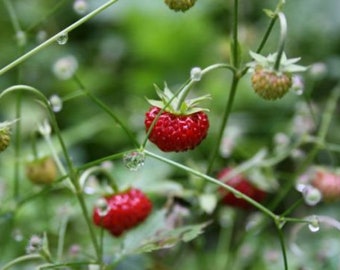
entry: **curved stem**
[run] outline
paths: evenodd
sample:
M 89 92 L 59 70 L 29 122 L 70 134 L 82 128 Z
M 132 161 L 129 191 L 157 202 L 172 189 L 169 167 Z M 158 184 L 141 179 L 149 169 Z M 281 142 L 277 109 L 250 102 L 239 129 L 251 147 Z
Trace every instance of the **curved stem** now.
M 145 154 L 153 158 L 157 159 L 170 165 L 197 176 L 209 182 L 217 185 L 223 188 L 232 193 L 236 196 L 245 200 L 261 211 L 268 216 L 275 220 L 278 218 L 275 214 L 265 207 L 251 198 L 242 193 L 230 186 L 218 180 L 200 172 L 192 169 L 179 163 L 153 153 L 149 151 L 145 150 Z
M 60 35 L 70 32 L 86 22 L 93 17 L 107 8 L 119 0 L 110 0 L 104 4 L 72 24 L 53 36 L 41 44 L 25 54 L 15 60 L 0 70 L 0 76 L 2 75 L 11 69 L 23 62 L 43 49 L 53 43 L 56 42 Z
M 91 175 L 96 174 L 100 174 L 104 175 L 107 180 L 108 180 L 108 184 L 113 188 L 114 193 L 118 193 L 118 187 L 115 180 L 113 179 L 112 175 L 108 173 L 108 171 L 101 167 L 93 167 L 89 169 L 88 169 L 82 173 L 79 180 L 81 188 L 82 188 L 86 185 L 86 181 L 88 180 Z
M 279 71 L 281 59 L 284 49 L 284 47 L 287 35 L 287 22 L 284 13 L 280 12 L 279 11 L 278 16 L 280 23 L 280 38 L 278 51 L 276 61 L 274 65 L 274 69 L 277 71 Z
M 230 91 L 228 99 L 227 105 L 224 112 L 222 121 L 217 139 L 213 149 L 212 152 L 207 170 L 207 174 L 209 174 L 212 172 L 214 161 L 216 160 L 221 142 L 223 137 L 224 131 L 228 121 L 230 115 L 234 100 L 236 92 L 239 79 L 235 73 L 233 77 Z
M 320 127 L 317 136 L 316 142 L 311 150 L 303 162 L 299 167 L 292 177 L 290 181 L 283 187 L 280 193 L 276 196 L 271 205 L 269 209 L 275 209 L 284 197 L 285 198 L 288 193 L 291 189 L 294 184 L 296 178 L 301 175 L 311 163 L 314 159 L 317 154 L 324 144 L 326 137 L 328 131 L 331 123 L 332 118 L 334 114 L 338 100 L 340 97 L 340 84 L 338 84 L 333 90 L 327 101 L 327 103 L 324 112 L 323 111 Z
M 56 134 L 62 149 L 63 154 L 65 158 L 69 171 L 69 176 L 71 181 L 75 188 L 75 194 L 77 198 L 81 208 L 87 225 L 90 233 L 90 235 L 98 260 L 101 260 L 99 248 L 94 231 L 92 227 L 85 201 L 81 189 L 80 185 L 78 181 L 78 176 L 77 172 L 74 167 L 69 154 L 65 143 L 62 136 L 54 113 L 50 105 L 48 100 L 42 92 L 30 86 L 24 85 L 18 85 L 7 88 L 0 95 L 0 99 L 4 97 L 5 95 L 10 93 L 14 91 L 27 91 L 39 97 L 40 101 L 42 101 L 47 110 L 50 117 L 52 127 Z
M 31 255 L 26 255 L 19 257 L 12 261 L 8 263 L 0 269 L 2 270 L 6 270 L 12 267 L 13 265 L 18 264 L 22 262 L 37 259 L 41 259 L 42 261 L 43 257 L 39 254 L 29 254 Z

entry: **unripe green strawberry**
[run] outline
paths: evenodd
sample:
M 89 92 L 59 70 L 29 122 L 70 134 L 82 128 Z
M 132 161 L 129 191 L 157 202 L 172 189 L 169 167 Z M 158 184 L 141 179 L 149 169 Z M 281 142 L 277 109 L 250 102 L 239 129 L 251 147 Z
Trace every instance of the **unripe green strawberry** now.
M 266 57 L 256 53 L 250 52 L 251 55 L 255 61 L 248 64 L 250 68 L 249 70 L 252 74 L 251 78 L 252 86 L 256 93 L 261 97 L 266 100 L 274 100 L 282 98 L 289 90 L 292 86 L 292 74 L 297 72 L 301 72 L 306 70 L 306 68 L 302 66 L 294 64 L 300 60 L 300 58 L 287 59 L 284 53 L 281 56 L 279 65 L 276 64 L 278 55 L 277 53 L 271 54 Z
M 288 91 L 292 85 L 292 79 L 290 73 L 282 73 L 274 71 L 269 71 L 265 70 L 262 66 L 257 66 L 251 78 L 253 88 L 258 95 L 267 100 L 274 100 L 282 98 Z
M 165 2 L 168 6 L 171 9 L 177 11 L 181 11 L 183 12 L 187 10 L 193 6 L 195 4 L 196 0 L 165 0 Z
M 340 175 L 337 174 L 333 172 L 331 172 L 325 169 L 319 168 L 318 170 L 317 168 L 312 179 L 311 184 L 320 191 L 322 195 L 322 199 L 325 201 L 333 201 L 340 200 Z
M 52 157 L 48 156 L 38 159 L 37 159 L 26 164 L 26 170 L 25 170 L 27 178 L 33 183 L 38 184 L 47 184 L 51 183 L 55 181 L 57 177 L 57 168 L 55 163 Z
M 8 126 L 4 126 L 0 128 L 0 152 L 2 152 L 9 146 L 10 140 L 10 128 Z

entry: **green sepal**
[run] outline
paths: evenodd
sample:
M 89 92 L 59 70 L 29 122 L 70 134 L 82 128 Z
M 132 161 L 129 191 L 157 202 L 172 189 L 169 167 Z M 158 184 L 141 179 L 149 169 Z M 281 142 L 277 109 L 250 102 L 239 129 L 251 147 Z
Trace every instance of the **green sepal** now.
M 210 99 L 210 95 L 206 95 L 192 99 L 188 99 L 183 102 L 178 106 L 180 101 L 178 97 L 174 95 L 168 87 L 166 83 L 164 83 L 164 90 L 162 90 L 154 83 L 155 90 L 160 100 L 148 99 L 146 98 L 147 102 L 151 105 L 156 107 L 161 108 L 170 113 L 178 115 L 187 115 L 195 113 L 201 111 L 210 111 L 205 108 L 197 107 L 199 103 L 205 100 Z

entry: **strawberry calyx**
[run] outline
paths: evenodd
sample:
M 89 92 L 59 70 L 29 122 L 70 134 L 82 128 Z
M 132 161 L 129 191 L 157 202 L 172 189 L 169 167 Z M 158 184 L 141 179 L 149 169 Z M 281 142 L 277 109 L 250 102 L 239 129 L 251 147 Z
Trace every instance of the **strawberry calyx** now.
M 148 99 L 147 100 L 150 105 L 163 109 L 165 111 L 175 115 L 188 115 L 196 113 L 202 111 L 210 111 L 206 108 L 198 107 L 199 103 L 208 99 L 210 99 L 210 95 L 205 95 L 195 98 L 189 99 L 185 99 L 189 89 L 190 85 L 184 87 L 179 94 L 174 94 L 168 87 L 165 82 L 163 91 L 156 85 L 154 85 L 157 94 L 160 100 Z
M 288 74 L 300 72 L 303 72 L 307 70 L 307 67 L 300 65 L 295 64 L 302 58 L 299 58 L 301 57 L 288 59 L 285 53 L 282 53 L 279 66 L 278 69 L 275 69 L 275 65 L 278 54 L 277 52 L 270 54 L 266 57 L 260 54 L 251 51 L 249 52 L 254 61 L 249 63 L 248 62 L 249 72 L 253 72 L 256 68 L 260 67 L 269 72 L 275 72 L 279 74 L 288 73 Z

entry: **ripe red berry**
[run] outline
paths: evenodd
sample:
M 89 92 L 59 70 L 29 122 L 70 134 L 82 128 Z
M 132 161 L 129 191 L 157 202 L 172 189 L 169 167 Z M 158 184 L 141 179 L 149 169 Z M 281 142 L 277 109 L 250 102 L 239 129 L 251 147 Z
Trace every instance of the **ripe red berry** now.
M 231 168 L 225 168 L 218 174 L 217 178 L 222 181 L 226 184 L 232 187 L 253 199 L 258 202 L 262 202 L 266 197 L 266 193 L 255 186 L 246 178 L 239 174 L 231 178 L 231 179 L 227 181 L 223 180 L 229 175 L 232 170 Z M 222 188 L 220 190 L 222 197 L 222 202 L 227 205 L 243 209 L 251 209 L 252 205 L 245 200 L 241 198 L 237 198 L 233 193 L 229 192 Z
M 209 121 L 205 112 L 201 111 L 186 115 L 177 115 L 167 111 L 163 111 L 158 118 L 149 136 L 149 140 L 158 146 L 163 151 L 168 152 L 172 151 L 179 152 L 193 149 L 200 144 L 202 140 L 206 137 L 209 126 Z M 147 133 L 153 121 L 161 109 L 153 105 L 146 114 L 144 123 Z
M 107 203 L 107 207 L 106 211 L 104 211 L 98 207 L 95 207 L 93 213 L 93 221 L 96 225 L 104 228 L 111 232 L 111 234 L 117 237 L 121 235 L 125 231 L 135 227 L 146 219 L 150 213 L 152 209 L 152 204 L 145 194 L 138 189 L 132 188 L 122 192 L 107 196 L 104 198 Z
M 338 175 L 332 172 L 328 171 L 324 169 L 317 169 L 314 174 L 314 176 L 311 182 L 311 184 L 321 192 L 323 200 L 328 201 L 332 201 L 339 200 L 340 198 L 340 175 Z
M 281 73 L 274 71 L 269 71 L 258 65 L 255 69 L 253 74 L 251 78 L 253 88 L 258 95 L 267 100 L 273 100 L 282 98 L 288 91 L 292 85 L 292 81 L 291 74 L 287 73 Z

